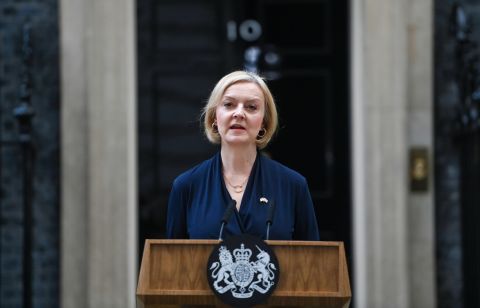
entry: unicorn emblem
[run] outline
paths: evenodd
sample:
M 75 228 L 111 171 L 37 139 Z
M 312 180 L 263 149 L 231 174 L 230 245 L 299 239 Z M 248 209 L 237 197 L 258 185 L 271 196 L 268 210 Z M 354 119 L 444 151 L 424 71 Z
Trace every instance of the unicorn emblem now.
M 265 251 L 256 246 L 259 251 L 257 255 L 257 261 L 251 263 L 254 270 L 257 274 L 257 280 L 253 282 L 250 286 L 250 288 L 254 288 L 258 291 L 262 293 L 266 293 L 270 288 L 273 284 L 273 280 L 275 277 L 275 273 L 276 269 L 274 264 L 270 262 L 270 255 Z M 258 285 L 261 281 L 263 288 Z

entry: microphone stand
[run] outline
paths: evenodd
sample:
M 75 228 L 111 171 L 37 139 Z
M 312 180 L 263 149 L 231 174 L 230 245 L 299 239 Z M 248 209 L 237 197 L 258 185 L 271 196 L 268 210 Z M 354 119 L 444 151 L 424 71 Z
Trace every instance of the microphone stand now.
M 273 223 L 273 217 L 275 209 L 275 202 L 272 200 L 269 207 L 267 215 L 267 219 L 266 221 L 267 227 L 266 236 L 266 240 L 269 240 L 269 235 L 270 227 Z
M 225 211 L 221 221 L 222 222 L 219 235 L 219 239 L 221 242 L 224 227 L 228 222 L 233 212 L 236 205 L 236 201 L 232 199 L 229 205 Z

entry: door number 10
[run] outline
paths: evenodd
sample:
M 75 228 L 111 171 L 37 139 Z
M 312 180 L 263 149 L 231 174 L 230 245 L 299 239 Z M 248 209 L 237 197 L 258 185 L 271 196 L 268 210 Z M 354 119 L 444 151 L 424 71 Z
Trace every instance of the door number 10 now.
M 258 21 L 251 19 L 242 22 L 238 27 L 238 33 L 237 30 L 237 22 L 233 21 L 227 21 L 227 39 L 231 42 L 237 41 L 237 36 L 239 35 L 241 39 L 250 42 L 257 40 L 262 34 L 262 26 Z

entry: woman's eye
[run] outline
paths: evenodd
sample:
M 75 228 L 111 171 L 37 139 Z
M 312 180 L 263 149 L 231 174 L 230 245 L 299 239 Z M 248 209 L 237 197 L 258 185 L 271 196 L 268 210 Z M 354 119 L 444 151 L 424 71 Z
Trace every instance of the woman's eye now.
M 248 108 L 250 110 L 257 110 L 257 106 L 255 105 L 248 105 L 247 109 Z
M 223 105 L 225 107 L 231 107 L 233 104 L 232 103 L 227 101 L 228 102 L 224 102 Z

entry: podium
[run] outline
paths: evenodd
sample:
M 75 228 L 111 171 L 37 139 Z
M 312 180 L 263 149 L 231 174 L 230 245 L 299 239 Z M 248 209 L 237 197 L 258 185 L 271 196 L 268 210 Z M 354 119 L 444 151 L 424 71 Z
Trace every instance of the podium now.
M 266 241 L 275 252 L 280 266 L 280 280 L 275 290 L 265 305 L 270 306 L 304 306 L 327 307 L 348 307 L 351 299 L 351 291 L 343 242 L 299 241 Z M 136 295 L 138 308 L 151 308 L 184 305 L 205 305 L 226 306 L 212 293 L 207 280 L 207 262 L 212 250 L 219 242 L 218 240 L 146 240 L 139 276 Z

